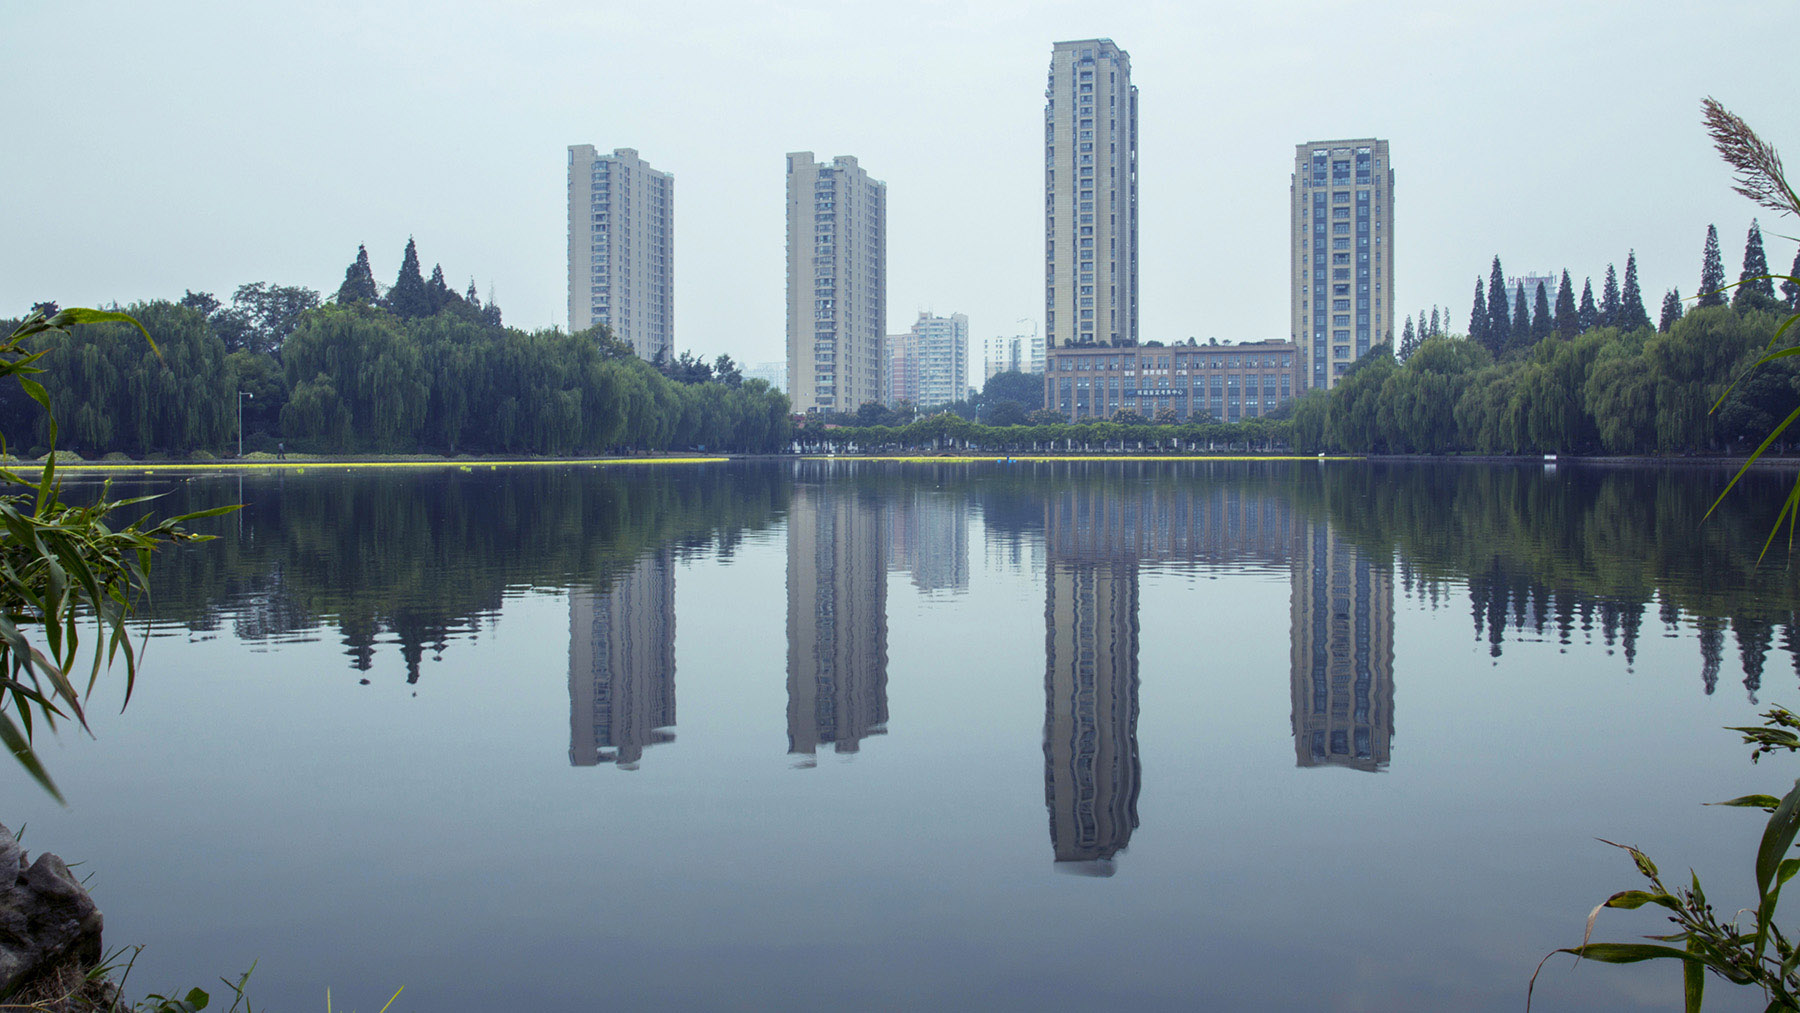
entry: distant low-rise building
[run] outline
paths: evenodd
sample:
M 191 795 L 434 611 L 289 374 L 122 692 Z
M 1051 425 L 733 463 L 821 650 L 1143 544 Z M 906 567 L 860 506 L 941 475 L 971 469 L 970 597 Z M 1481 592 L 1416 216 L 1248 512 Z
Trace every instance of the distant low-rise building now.
M 1045 369 L 1045 348 L 1044 339 L 1034 331 L 1031 335 L 998 336 L 986 339 L 984 343 L 983 372 L 983 383 L 999 373 L 1011 371 L 1032 374 L 1042 374 Z
M 1272 339 L 1241 344 L 1058 348 L 1045 379 L 1045 407 L 1076 421 L 1107 419 L 1128 408 L 1151 420 L 1164 408 L 1172 408 L 1183 421 L 1200 412 L 1227 423 L 1267 414 L 1305 390 L 1298 345 L 1290 341 Z

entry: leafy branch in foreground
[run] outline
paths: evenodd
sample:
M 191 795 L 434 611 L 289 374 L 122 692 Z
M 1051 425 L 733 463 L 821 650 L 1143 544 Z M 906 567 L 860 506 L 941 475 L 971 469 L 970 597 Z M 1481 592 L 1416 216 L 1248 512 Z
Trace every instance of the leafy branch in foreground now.
M 154 521 L 146 515 L 116 528 L 111 515 L 156 497 L 110 499 L 110 483 L 92 505 L 72 505 L 64 500 L 55 465 L 56 420 L 48 418 L 49 447 L 36 483 L 0 467 L 0 484 L 16 490 L 0 496 L 0 742 L 36 781 L 60 801 L 62 797 L 31 746 L 37 725 L 53 729 L 57 718 L 71 718 L 87 729 L 84 705 L 102 670 L 122 658 L 126 669 L 125 702 L 135 686 L 138 652 L 126 624 L 135 606 L 148 592 L 147 573 L 152 552 L 163 543 L 204 540 L 183 528 L 185 522 L 238 509 L 230 506 Z M 139 323 L 126 314 L 74 308 L 48 315 L 34 310 L 0 345 L 0 379 L 11 378 L 47 412 L 52 411 L 49 393 L 33 376 L 44 372 L 37 363 L 44 353 L 26 347 L 29 339 L 75 325 L 113 321 L 131 323 L 157 348 Z M 85 649 L 89 662 L 85 676 L 77 671 Z M 94 634 L 91 645 L 85 640 L 84 628 Z
M 1800 859 L 1786 858 L 1800 829 L 1800 783 L 1798 779 L 1783 798 L 1756 793 L 1715 804 L 1762 809 L 1769 813 L 1754 864 L 1758 898 L 1756 907 L 1739 912 L 1730 920 L 1721 920 L 1693 873 L 1690 887 L 1667 887 L 1652 859 L 1635 847 L 1604 842 L 1629 852 L 1650 889 L 1618 891 L 1591 911 L 1581 945 L 1554 950 L 1541 961 L 1528 986 L 1527 1009 L 1543 964 L 1558 952 L 1608 963 L 1631 963 L 1668 958 L 1682 963 L 1684 1010 L 1700 1011 L 1707 972 L 1737 984 L 1760 988 L 1770 1011 L 1800 1011 L 1800 941 L 1788 937 L 1774 922 L 1781 889 L 1800 869 Z M 1595 921 L 1602 909 L 1637 909 L 1650 903 L 1665 908 L 1680 932 L 1645 937 L 1650 943 L 1591 943 Z M 1780 706 L 1765 712 L 1763 726 L 1732 727 L 1753 747 L 1752 762 L 1773 751 L 1800 752 L 1800 717 Z M 1748 914 L 1750 925 L 1738 924 Z
M 1702 103 L 1706 126 L 1720 155 L 1734 170 L 1736 180 L 1735 191 L 1763 206 L 1782 214 L 1800 217 L 1800 197 L 1786 179 L 1779 153 L 1745 122 L 1709 96 Z M 1777 348 L 1782 336 L 1800 320 L 1800 312 L 1788 316 L 1771 336 L 1767 351 L 1729 385 L 1710 411 L 1717 413 L 1729 394 L 1752 372 L 1766 364 L 1800 354 L 1800 345 Z M 1777 424 L 1743 463 L 1708 512 L 1709 517 L 1744 474 L 1790 426 L 1800 419 L 1800 408 L 1796 408 Z M 1782 506 L 1761 551 L 1765 556 L 1784 523 L 1788 526 L 1790 553 L 1800 524 L 1800 478 Z M 1741 280 L 1738 284 L 1777 278 L 1800 286 L 1800 277 L 1773 275 Z

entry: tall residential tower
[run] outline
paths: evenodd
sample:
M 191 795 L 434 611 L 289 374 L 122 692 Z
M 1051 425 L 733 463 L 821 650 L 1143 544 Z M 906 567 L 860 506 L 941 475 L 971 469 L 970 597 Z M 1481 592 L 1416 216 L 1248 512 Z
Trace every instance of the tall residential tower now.
M 652 169 L 630 148 L 616 149 L 611 156 L 600 156 L 592 145 L 574 145 L 569 148 L 568 203 L 568 322 L 571 333 L 602 323 L 644 359 L 673 354 L 673 175 Z
M 1049 353 L 1068 345 L 1130 346 L 1139 340 L 1138 204 L 1137 159 L 1138 91 L 1131 83 L 1129 55 L 1107 38 L 1055 43 L 1045 96 L 1045 234 L 1046 278 L 1045 333 Z
M 1374 345 L 1393 342 L 1393 177 L 1387 141 L 1366 138 L 1309 142 L 1297 146 L 1291 185 L 1291 338 L 1300 348 L 1308 388 L 1330 388 Z
M 794 411 L 854 412 L 862 403 L 880 403 L 886 398 L 885 231 L 885 184 L 869 177 L 852 156 L 837 156 L 829 163 L 816 163 L 811 151 L 787 154 L 787 319 L 788 391 Z

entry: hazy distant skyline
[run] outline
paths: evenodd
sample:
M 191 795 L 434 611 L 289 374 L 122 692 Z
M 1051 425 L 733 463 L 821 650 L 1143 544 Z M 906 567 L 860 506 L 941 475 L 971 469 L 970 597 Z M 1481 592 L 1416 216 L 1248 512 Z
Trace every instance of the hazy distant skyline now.
M 0 317 L 47 298 L 69 305 L 179 297 L 189 287 L 227 299 L 238 284 L 265 281 L 335 291 L 360 242 L 368 246 L 378 281 L 391 285 L 408 235 L 457 288 L 493 289 L 510 325 L 565 324 L 567 146 L 630 147 L 675 178 L 675 347 L 752 362 L 785 358 L 783 154 L 852 155 L 888 188 L 888 331 L 898 334 L 923 310 L 968 313 L 972 341 L 1042 326 L 1042 94 L 1053 41 L 1105 36 L 1130 53 L 1140 98 L 1143 338 L 1247 340 L 1288 336 L 1288 182 L 1296 143 L 1366 135 L 1390 140 L 1395 178 L 1396 322 L 1438 303 L 1464 329 L 1474 281 L 1497 252 L 1511 275 L 1569 268 L 1578 287 L 1636 249 L 1649 313 L 1671 285 L 1694 296 L 1706 225 L 1716 223 L 1732 281 L 1755 207 L 1736 195 L 1700 124 L 1699 100 L 1710 93 L 1796 159 L 1800 140 L 1776 54 L 1759 55 L 1755 43 L 1781 24 L 1751 4 L 1661 5 L 1521 3 L 1493 9 L 1282 3 L 1248 9 L 1219 5 L 1034 3 L 589 5 L 576 3 L 134 4 L 75 2 L 0 10 L 0 35 L 16 43 L 0 66 L 0 104 L 11 141 L 0 154 Z M 1800 223 L 1763 218 L 1771 269 L 1787 270 Z

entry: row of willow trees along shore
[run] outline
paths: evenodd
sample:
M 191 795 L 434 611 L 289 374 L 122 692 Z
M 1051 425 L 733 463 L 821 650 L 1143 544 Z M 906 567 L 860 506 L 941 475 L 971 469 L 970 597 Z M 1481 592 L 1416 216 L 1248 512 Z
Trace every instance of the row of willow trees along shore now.
M 1530 301 L 1521 287 L 1508 295 L 1496 256 L 1485 294 L 1478 281 L 1468 336 L 1420 334 L 1408 321 L 1398 358 L 1386 344 L 1371 351 L 1329 392 L 1315 391 L 1295 403 L 1289 435 L 1295 450 L 1371 454 L 1526 454 L 1572 452 L 1616 455 L 1736 452 L 1753 448 L 1800 404 L 1800 368 L 1793 357 L 1750 370 L 1789 315 L 1800 309 L 1800 280 L 1786 277 L 1778 293 L 1769 273 L 1759 227 L 1752 222 L 1739 284 L 1728 290 L 1715 229 L 1708 229 L 1697 300 L 1689 308 L 1673 290 L 1664 298 L 1659 323 L 1652 325 L 1638 289 L 1634 256 L 1628 259 L 1624 288 L 1609 265 L 1602 300 L 1595 302 L 1590 281 L 1577 305 L 1566 270 L 1554 302 L 1542 286 Z M 1791 274 L 1800 277 L 1800 255 Z
M 139 456 L 223 452 L 236 446 L 241 399 L 245 451 L 344 452 L 567 455 L 699 449 L 759 453 L 786 450 L 793 436 L 787 397 L 760 380 L 745 380 L 727 355 L 708 365 L 689 356 L 657 365 L 643 361 L 601 326 L 573 334 L 556 329 L 524 331 L 504 326 L 497 306 L 479 300 L 472 282 L 464 295 L 447 286 L 440 266 L 426 279 L 410 239 L 395 285 L 380 292 L 363 248 L 330 301 L 311 289 L 260 284 L 240 286 L 228 306 L 205 292 L 125 307 L 152 334 L 160 357 L 127 325 L 93 325 L 53 337 L 41 365 L 48 371 L 61 448 L 92 457 L 114 452 Z M 40 409 L 16 390 L 0 392 L 0 433 L 34 434 L 40 454 L 49 440 Z

